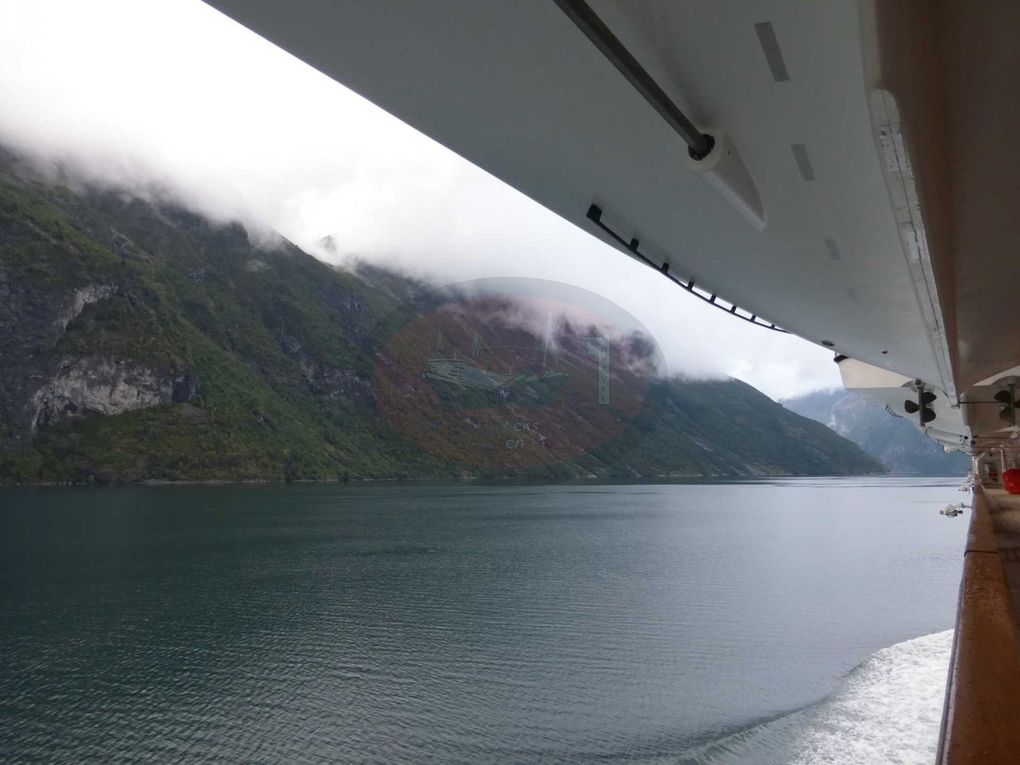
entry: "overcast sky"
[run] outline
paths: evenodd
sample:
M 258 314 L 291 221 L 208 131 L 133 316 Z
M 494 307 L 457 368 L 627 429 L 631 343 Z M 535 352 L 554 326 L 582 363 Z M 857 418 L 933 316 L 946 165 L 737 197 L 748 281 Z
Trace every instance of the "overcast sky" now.
M 840 384 L 831 352 L 798 339 L 748 325 L 702 303 L 650 270 L 612 249 L 197 0 L 0 0 L 0 141 L 44 160 L 69 163 L 87 178 L 150 194 L 158 187 L 207 214 L 278 232 L 316 255 L 326 256 L 316 242 L 332 234 L 342 258 L 354 256 L 429 276 L 441 283 L 481 277 L 535 277 L 563 281 L 597 292 L 634 314 L 654 335 L 672 371 L 694 376 L 735 376 L 778 398 Z

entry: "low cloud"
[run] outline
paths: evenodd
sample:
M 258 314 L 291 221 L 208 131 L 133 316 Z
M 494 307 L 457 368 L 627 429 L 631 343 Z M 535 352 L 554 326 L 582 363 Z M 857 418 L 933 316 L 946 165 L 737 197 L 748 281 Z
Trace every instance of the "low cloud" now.
M 87 3 L 51 0 L 7 0 L 0 9 L 0 142 L 82 179 L 154 199 L 172 198 L 217 220 L 239 220 L 261 237 L 276 231 L 321 258 L 342 263 L 358 258 L 447 283 L 489 277 L 529 277 L 565 282 L 598 293 L 632 313 L 653 334 L 672 372 L 692 377 L 738 376 L 776 398 L 838 384 L 830 353 L 798 339 L 748 325 L 697 301 L 646 267 L 625 257 L 197 0 L 110 0 Z

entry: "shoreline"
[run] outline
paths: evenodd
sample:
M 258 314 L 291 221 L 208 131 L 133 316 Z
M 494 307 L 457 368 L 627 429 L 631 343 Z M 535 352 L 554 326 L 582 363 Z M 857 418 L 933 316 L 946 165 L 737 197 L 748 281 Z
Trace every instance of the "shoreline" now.
M 473 477 L 467 478 L 369 478 L 329 479 L 296 479 L 288 481 L 281 479 L 186 479 L 182 480 L 156 479 L 128 482 L 62 482 L 0 483 L 0 490 L 11 488 L 128 488 L 151 487 L 277 487 L 301 485 L 338 485 L 365 486 L 377 484 L 413 486 L 514 485 L 557 486 L 586 485 L 646 485 L 739 483 L 789 479 L 903 479 L 958 480 L 964 476 L 878 473 L 828 474 L 804 474 L 778 473 L 751 475 L 658 475 L 639 478 L 609 477 L 584 477 L 561 480 L 522 477 L 514 478 Z

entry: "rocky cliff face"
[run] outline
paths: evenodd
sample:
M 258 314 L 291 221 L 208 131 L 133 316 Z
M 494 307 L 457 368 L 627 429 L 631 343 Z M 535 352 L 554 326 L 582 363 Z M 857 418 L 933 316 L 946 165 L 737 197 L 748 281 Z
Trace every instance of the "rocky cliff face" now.
M 72 291 L 65 308 L 59 311 L 55 322 L 56 338 L 62 336 L 70 322 L 78 318 L 86 307 L 112 295 L 117 291 L 115 285 L 105 284 L 100 285 L 90 284 Z
M 908 420 L 891 415 L 883 409 L 845 390 L 820 391 L 783 402 L 792 411 L 820 422 L 883 462 L 889 472 L 894 474 L 947 476 L 964 474 L 970 469 L 970 457 L 961 453 L 946 453 L 941 445 L 925 436 Z
M 189 401 L 198 390 L 193 376 L 187 373 L 174 377 L 131 361 L 89 356 L 62 359 L 54 371 L 32 395 L 30 405 L 30 429 L 33 434 L 38 427 L 54 425 L 63 421 L 92 414 L 117 415 L 139 409 Z
M 429 449 L 388 418 L 379 394 L 405 329 L 448 299 L 443 292 L 381 269 L 364 268 L 354 275 L 325 265 L 287 243 L 257 248 L 239 225 L 218 226 L 184 209 L 154 206 L 113 193 L 79 193 L 44 184 L 19 170 L 15 159 L 0 152 L 0 481 L 113 481 L 218 479 L 526 477 L 542 478 L 797 474 L 833 474 L 881 470 L 877 463 L 822 426 L 790 413 L 741 382 L 650 381 L 642 407 L 628 414 L 629 428 L 597 443 L 572 443 L 595 424 L 578 397 L 558 399 L 543 411 L 558 417 L 563 459 L 525 464 L 500 461 L 480 465 L 472 439 L 444 443 L 444 450 Z M 519 422 L 501 422 L 523 411 L 523 405 L 499 400 L 488 416 L 500 446 L 520 443 Z M 414 430 L 450 415 L 440 407 L 428 415 L 393 398 Z M 515 345 L 538 348 L 537 335 L 516 327 Z M 521 396 L 538 396 L 546 383 L 538 379 L 518 385 Z M 425 378 L 416 373 L 405 381 L 407 390 L 423 390 Z M 448 425 L 479 424 L 479 417 L 453 415 Z M 465 331 L 482 332 L 477 317 L 463 316 Z M 623 372 L 614 368 L 611 388 L 619 393 Z M 472 407 L 470 390 L 461 405 Z M 442 394 L 464 398 L 465 390 Z
M 4 298 L 0 318 L 0 353 L 5 369 L 0 387 L 4 426 L 2 433 L 10 444 L 25 444 L 38 429 L 92 414 L 115 415 L 134 410 L 191 400 L 197 393 L 197 378 L 192 372 L 153 367 L 135 360 L 105 356 L 101 353 L 72 356 L 58 353 L 69 327 L 90 307 L 118 294 L 118 285 L 106 283 L 52 290 L 9 278 L 9 268 L 0 268 L 0 295 Z M 40 237 L 49 245 L 55 245 L 53 237 Z

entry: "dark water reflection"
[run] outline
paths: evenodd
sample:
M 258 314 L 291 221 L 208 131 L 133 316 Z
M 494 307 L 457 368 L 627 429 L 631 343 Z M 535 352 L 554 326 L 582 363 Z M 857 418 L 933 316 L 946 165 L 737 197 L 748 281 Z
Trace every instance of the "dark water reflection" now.
M 952 521 L 936 514 L 944 504 L 961 499 L 954 482 L 832 479 L 712 485 L 541 487 L 198 487 L 0 490 L 0 761 L 508 762 L 674 761 L 688 748 L 826 697 L 855 665 L 882 647 L 952 626 L 967 516 Z

